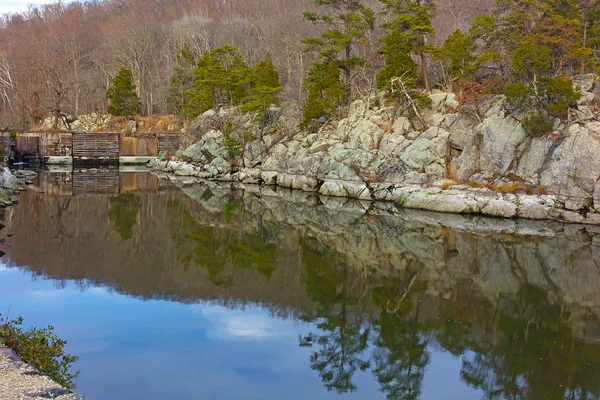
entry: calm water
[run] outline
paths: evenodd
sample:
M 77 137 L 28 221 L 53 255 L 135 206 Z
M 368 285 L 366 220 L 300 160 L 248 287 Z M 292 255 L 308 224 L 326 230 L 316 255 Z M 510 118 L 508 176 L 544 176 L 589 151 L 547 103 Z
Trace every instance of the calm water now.
M 7 227 L 0 231 L 5 255 L 0 262 L 0 313 L 24 317 L 29 324 L 52 325 L 69 343 L 69 351 L 80 356 L 78 390 L 89 399 L 505 399 L 600 399 L 600 235 L 589 228 L 409 212 L 385 216 L 389 208 L 281 191 L 278 197 L 204 184 L 177 187 L 146 173 L 97 174 L 45 173 L 21 199 L 20 206 L 3 211 Z

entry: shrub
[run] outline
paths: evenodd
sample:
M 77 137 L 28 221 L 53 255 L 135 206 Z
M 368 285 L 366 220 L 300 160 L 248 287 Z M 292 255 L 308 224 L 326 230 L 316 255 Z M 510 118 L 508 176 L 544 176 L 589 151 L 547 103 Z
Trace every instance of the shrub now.
M 538 137 L 549 131 L 553 130 L 553 123 L 549 120 L 547 116 L 541 113 L 534 113 L 525 117 L 522 121 L 522 125 L 527 135 L 535 137 Z
M 23 360 L 67 389 L 75 389 L 74 379 L 78 376 L 79 372 L 71 373 L 70 371 L 72 362 L 77 361 L 78 357 L 68 354 L 63 350 L 67 342 L 57 337 L 54 333 L 54 328 L 50 326 L 43 328 L 34 327 L 26 330 L 22 326 L 23 320 L 21 317 L 11 320 L 3 318 L 0 313 L 0 343 L 14 350 Z

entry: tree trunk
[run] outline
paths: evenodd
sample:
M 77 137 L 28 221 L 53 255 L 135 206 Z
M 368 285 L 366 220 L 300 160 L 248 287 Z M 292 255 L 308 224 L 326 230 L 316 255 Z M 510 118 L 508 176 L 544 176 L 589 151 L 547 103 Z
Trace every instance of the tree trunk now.
M 431 89 L 428 76 L 426 59 L 425 54 L 422 50 L 420 53 L 421 66 L 424 82 L 427 93 L 431 93 Z

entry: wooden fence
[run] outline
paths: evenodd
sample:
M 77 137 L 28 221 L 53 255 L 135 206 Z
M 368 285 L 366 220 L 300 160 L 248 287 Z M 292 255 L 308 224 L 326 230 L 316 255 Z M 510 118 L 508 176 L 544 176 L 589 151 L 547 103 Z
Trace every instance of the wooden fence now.
M 74 162 L 83 161 L 104 161 L 118 163 L 120 152 L 120 134 L 113 132 L 74 132 L 72 134 L 72 151 Z

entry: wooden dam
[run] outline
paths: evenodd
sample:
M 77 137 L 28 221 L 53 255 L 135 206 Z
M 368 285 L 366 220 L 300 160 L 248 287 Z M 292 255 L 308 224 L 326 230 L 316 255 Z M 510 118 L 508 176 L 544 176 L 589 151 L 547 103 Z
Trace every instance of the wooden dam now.
M 26 132 L 0 131 L 0 161 L 11 163 L 45 164 L 53 165 L 92 164 L 143 164 L 163 153 L 174 155 L 179 148 L 181 141 L 181 133 L 167 133 L 145 134 L 134 136 L 128 136 L 115 132 L 94 132 L 80 131 L 58 132 Z

